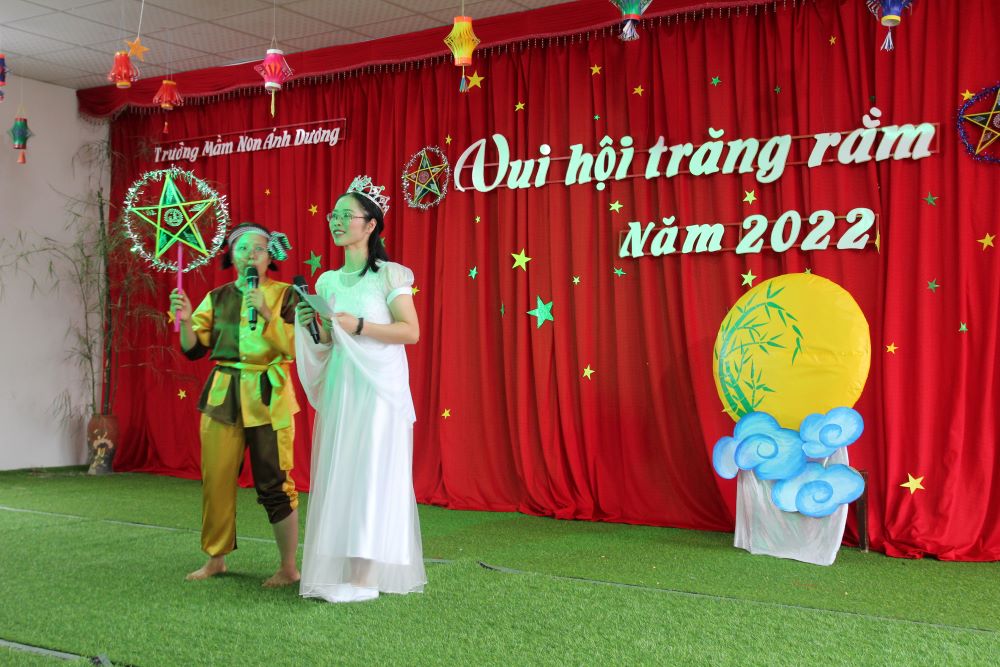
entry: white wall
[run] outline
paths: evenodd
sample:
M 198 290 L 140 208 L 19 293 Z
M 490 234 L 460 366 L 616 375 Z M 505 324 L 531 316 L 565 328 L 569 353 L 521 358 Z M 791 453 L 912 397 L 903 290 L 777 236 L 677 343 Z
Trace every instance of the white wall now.
M 86 393 L 82 374 L 68 355 L 67 322 L 83 312 L 70 290 L 44 288 L 32 294 L 30 278 L 5 271 L 0 277 L 4 292 L 0 305 L 0 453 L 0 469 L 84 464 L 87 457 L 84 432 Z M 74 238 L 64 195 L 82 196 L 94 182 L 94 175 L 73 164 L 73 157 L 82 145 L 107 137 L 107 127 L 78 118 L 75 90 L 9 75 L 5 101 L 0 106 L 0 129 L 5 133 L 0 148 L 0 236 L 8 240 L 16 239 L 18 230 L 65 240 Z M 7 132 L 23 98 L 25 113 L 34 136 L 28 141 L 27 164 L 19 164 Z M 66 419 L 55 414 L 54 400 L 68 390 L 81 417 Z M 34 261 L 29 270 L 41 279 L 46 276 L 48 261 Z M 10 254 L 7 247 L 0 249 L 0 258 Z

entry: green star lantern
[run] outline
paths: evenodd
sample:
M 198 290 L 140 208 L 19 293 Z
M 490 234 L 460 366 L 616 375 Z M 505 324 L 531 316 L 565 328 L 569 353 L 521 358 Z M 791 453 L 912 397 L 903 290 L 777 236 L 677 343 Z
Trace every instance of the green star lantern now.
M 229 222 L 228 209 L 225 196 L 221 196 L 204 181 L 191 172 L 172 167 L 168 169 L 147 172 L 131 186 L 127 192 L 123 208 L 126 233 L 133 243 L 132 251 L 143 257 L 156 269 L 162 271 L 188 272 L 204 265 L 221 250 Z

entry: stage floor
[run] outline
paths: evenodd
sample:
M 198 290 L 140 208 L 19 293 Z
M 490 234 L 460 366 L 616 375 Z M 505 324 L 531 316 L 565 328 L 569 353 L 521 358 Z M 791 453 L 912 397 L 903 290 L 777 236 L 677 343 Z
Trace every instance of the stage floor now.
M 89 478 L 78 469 L 63 470 L 0 472 L 0 574 L 0 640 L 82 656 L 106 655 L 113 663 L 142 665 L 511 664 L 994 664 L 1000 649 L 1000 563 L 953 563 L 894 559 L 845 547 L 831 568 L 746 554 L 732 547 L 732 534 L 611 524 L 560 521 L 517 514 L 457 511 L 421 505 L 420 514 L 429 582 L 425 593 L 348 605 L 334 605 L 299 599 L 296 587 L 266 591 L 259 584 L 276 569 L 277 557 L 269 526 L 251 488 L 239 490 L 238 550 L 227 559 L 229 573 L 204 582 L 184 582 L 184 575 L 204 562 L 198 547 L 200 483 L 135 473 Z M 0 664 L 47 664 L 64 661 L 0 644 Z

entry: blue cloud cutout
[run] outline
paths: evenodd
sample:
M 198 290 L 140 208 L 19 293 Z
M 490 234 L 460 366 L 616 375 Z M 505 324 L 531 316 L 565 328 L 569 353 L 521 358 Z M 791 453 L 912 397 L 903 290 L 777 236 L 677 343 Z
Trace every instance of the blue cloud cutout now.
M 725 479 L 731 479 L 736 477 L 739 469 L 735 462 L 735 451 L 740 442 L 734 438 L 729 436 L 723 436 L 716 444 L 713 449 L 713 466 L 719 476 Z
M 772 500 L 777 507 L 787 512 L 799 512 L 807 516 L 818 518 L 828 516 L 834 512 L 840 505 L 852 502 L 860 496 L 864 489 L 864 481 L 860 474 L 848 465 L 836 464 L 825 467 L 815 462 L 809 462 L 800 474 L 792 478 L 778 481 L 772 490 Z
M 742 417 L 736 426 L 733 437 L 724 437 L 717 442 L 713 450 L 713 465 L 720 476 L 727 479 L 735 477 L 738 469 L 751 470 L 762 480 L 776 480 L 796 476 L 805 466 L 807 459 L 802 450 L 802 442 L 795 431 L 782 428 L 772 416 L 762 412 L 752 412 Z
M 813 414 L 806 417 L 801 424 L 799 431 L 800 436 L 803 441 L 803 451 L 809 458 L 824 458 L 829 456 L 837 449 L 854 443 L 860 436 L 864 429 L 864 423 L 860 414 L 852 408 L 846 407 L 835 407 L 825 414 Z

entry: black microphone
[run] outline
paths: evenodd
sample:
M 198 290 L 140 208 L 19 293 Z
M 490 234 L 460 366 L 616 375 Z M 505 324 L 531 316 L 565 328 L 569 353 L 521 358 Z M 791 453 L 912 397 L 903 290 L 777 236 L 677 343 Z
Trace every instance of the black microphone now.
M 308 294 L 308 286 L 303 276 L 298 275 L 293 278 L 294 287 L 295 291 L 299 294 L 303 301 L 305 301 Z M 320 344 L 320 337 L 318 325 L 314 317 L 314 319 L 310 321 L 307 328 L 315 344 Z
M 252 266 L 248 266 L 245 272 L 245 280 L 248 290 L 252 290 L 257 288 L 259 284 L 259 274 L 257 269 Z M 257 310 L 251 305 L 248 310 L 248 320 L 250 328 L 254 330 L 256 329 L 257 321 Z

